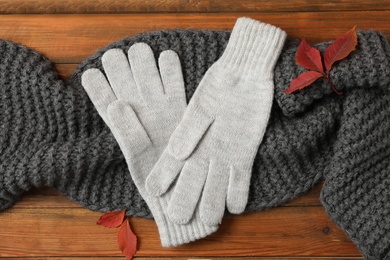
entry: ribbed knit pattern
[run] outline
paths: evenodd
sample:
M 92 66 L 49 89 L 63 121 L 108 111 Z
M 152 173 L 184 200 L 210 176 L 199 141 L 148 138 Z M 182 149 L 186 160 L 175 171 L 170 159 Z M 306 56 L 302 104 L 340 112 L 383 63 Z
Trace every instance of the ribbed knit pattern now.
M 388 42 L 381 34 L 373 31 L 358 32 L 358 47 L 347 59 L 336 63 L 331 72 L 331 79 L 335 86 L 345 94 L 338 96 L 334 94 L 324 79 L 320 79 L 306 89 L 288 96 L 282 92 L 304 69 L 296 64 L 295 55 L 299 42 L 288 40 L 275 68 L 275 100 L 268 127 L 256 158 L 253 170 L 247 211 L 259 210 L 281 204 L 307 191 L 322 177 L 326 176 L 322 199 L 328 213 L 351 237 L 365 256 L 375 259 L 389 259 L 388 216 L 386 209 L 390 208 L 388 192 L 389 175 L 388 160 L 379 161 L 388 153 L 389 146 L 386 135 L 389 106 L 390 67 Z M 94 67 L 101 68 L 100 59 L 104 51 L 116 47 L 126 51 L 134 42 L 145 42 L 151 46 L 156 56 L 164 50 L 171 49 L 178 53 L 182 64 L 188 99 L 190 98 L 205 72 L 221 55 L 229 38 L 229 32 L 181 30 L 173 30 L 143 34 L 114 43 L 102 49 L 82 63 L 70 79 L 66 87 L 59 81 L 49 62 L 37 54 L 21 46 L 2 41 L 0 45 L 0 105 L 1 135 L 0 198 L 1 208 L 5 208 L 14 202 L 26 190 L 34 186 L 48 185 L 56 187 L 70 198 L 90 209 L 104 211 L 128 208 L 127 215 L 150 216 L 149 211 L 131 181 L 125 161 L 109 130 L 97 114 L 81 86 L 81 75 L 86 69 Z M 44 127 L 37 123 L 42 113 L 54 128 Z M 347 163 L 343 155 L 343 148 L 348 154 L 355 153 L 356 158 Z M 353 145 L 349 143 L 360 138 L 375 146 L 368 150 L 368 145 L 354 141 Z M 329 42 L 315 46 L 324 51 Z M 43 102 L 45 98 L 51 100 L 51 106 Z M 364 153 L 359 153 L 359 147 L 366 147 Z M 361 186 L 363 178 L 368 185 Z M 56 112 L 43 114 L 43 110 Z M 17 113 L 22 107 L 24 113 Z M 373 129 L 370 124 L 379 125 Z M 341 130 L 345 128 L 345 136 Z
M 244 79 L 252 79 L 255 77 L 265 79 L 273 75 L 275 64 L 279 57 L 279 48 L 283 47 L 285 41 L 286 35 L 284 31 L 281 32 L 281 29 L 270 24 L 263 23 L 259 21 L 248 18 L 239 18 L 234 26 L 233 33 L 229 39 L 229 43 L 223 53 L 222 57 L 218 60 L 218 64 L 221 68 L 233 71 L 239 75 Z M 278 48 L 278 51 L 273 50 Z

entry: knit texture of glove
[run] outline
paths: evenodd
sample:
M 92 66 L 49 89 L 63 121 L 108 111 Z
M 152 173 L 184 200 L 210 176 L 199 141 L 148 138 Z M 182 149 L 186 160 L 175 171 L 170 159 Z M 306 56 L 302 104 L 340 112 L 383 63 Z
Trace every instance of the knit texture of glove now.
M 202 222 L 208 225 L 215 225 L 221 223 L 226 207 L 230 213 L 239 214 L 245 210 L 249 191 L 253 162 L 267 126 L 272 104 L 274 87 L 273 82 L 273 74 L 274 68 L 284 44 L 286 33 L 277 27 L 248 18 L 239 18 L 234 27 L 228 44 L 221 58 L 209 68 L 196 90 L 180 122 L 171 136 L 168 144 L 146 181 L 146 187 L 150 194 L 157 196 L 163 196 L 168 191 L 173 193 L 168 205 L 168 213 L 170 220 L 176 223 L 183 224 L 191 220 L 196 209 L 199 209 Z
M 167 145 L 171 135 L 179 123 L 186 108 L 185 90 L 179 58 L 176 53 L 169 50 L 162 52 L 158 61 L 159 70 L 152 51 L 149 46 L 143 43 L 137 43 L 130 47 L 127 57 L 121 49 L 112 49 L 106 52 L 102 58 L 105 76 L 102 71 L 95 69 L 89 69 L 82 75 L 82 84 L 100 115 L 110 128 L 118 143 L 125 157 L 132 179 L 151 210 L 158 228 L 162 245 L 167 247 L 181 245 L 204 237 L 216 231 L 219 226 L 207 226 L 203 224 L 198 213 L 187 225 L 177 225 L 169 220 L 167 212 L 171 197 L 169 193 L 159 198 L 149 195 L 146 189 L 145 184 L 147 177 Z
M 66 87 L 59 81 L 50 64 L 39 55 L 21 46 L 2 41 L 0 45 L 1 121 L 1 144 L 0 207 L 5 208 L 14 202 L 29 187 L 45 185 L 54 186 L 70 198 L 90 209 L 102 211 L 110 211 L 126 208 L 128 215 L 151 217 L 150 213 L 131 180 L 125 161 L 109 130 L 97 114 L 81 86 L 81 74 L 89 68 L 102 68 L 100 58 L 107 49 L 120 48 L 125 51 L 136 42 L 145 42 L 151 46 L 156 56 L 164 50 L 171 49 L 180 55 L 188 101 L 205 72 L 221 55 L 229 38 L 229 32 L 181 30 L 173 30 L 143 34 L 114 43 L 102 49 L 81 64 L 70 79 Z M 340 96 L 334 95 L 325 80 L 320 79 L 306 89 L 292 95 L 287 95 L 282 92 L 304 69 L 296 64 L 295 57 L 299 42 L 288 40 L 277 63 L 274 74 L 275 88 L 275 99 L 268 126 L 254 163 L 249 198 L 246 211 L 260 210 L 281 204 L 307 191 L 326 173 L 332 173 L 335 169 L 336 175 L 327 175 L 322 200 L 326 208 L 333 207 L 328 213 L 351 237 L 365 255 L 387 257 L 389 240 L 386 236 L 382 241 L 383 231 L 388 233 L 388 227 L 378 219 L 387 217 L 384 210 L 390 207 L 385 188 L 369 194 L 364 199 L 364 203 L 372 203 L 373 210 L 368 215 L 352 214 L 348 207 L 365 207 L 358 199 L 344 200 L 351 195 L 358 197 L 366 191 L 349 182 L 353 177 L 338 184 L 336 177 L 344 171 L 342 157 L 334 155 L 343 147 L 348 150 L 348 144 L 337 141 L 341 128 L 347 129 L 351 139 L 368 134 L 361 129 L 354 131 L 342 122 L 349 115 L 351 121 L 358 122 L 361 110 L 351 113 L 350 100 L 360 100 L 359 91 L 372 91 L 381 103 L 381 113 L 388 113 L 390 99 L 384 94 L 390 83 L 388 42 L 379 32 L 361 30 L 358 34 L 358 48 L 347 58 L 335 64 L 331 72 L 332 81 L 337 88 L 346 92 Z M 382 162 L 379 170 L 372 166 L 361 176 L 373 183 L 378 182 L 389 183 L 387 164 Z M 37 118 L 46 116 L 53 128 L 42 128 Z M 365 158 L 378 158 L 376 149 L 366 149 Z M 331 199 L 328 187 L 333 185 L 337 191 L 336 198 Z M 363 110 L 369 115 L 366 109 L 376 109 L 371 104 L 377 102 L 373 99 Z M 339 203 L 344 201 L 359 201 L 358 205 Z M 329 42 L 315 46 L 324 50 Z M 376 127 L 370 134 L 382 132 Z M 349 212 L 348 217 L 343 218 L 341 212 Z M 23 108 L 34 100 L 34 106 Z M 370 224 L 378 227 L 370 230 Z M 350 187 L 352 192 L 343 192 Z M 56 116 L 47 117 L 51 112 Z M 341 140 L 347 140 L 345 135 Z

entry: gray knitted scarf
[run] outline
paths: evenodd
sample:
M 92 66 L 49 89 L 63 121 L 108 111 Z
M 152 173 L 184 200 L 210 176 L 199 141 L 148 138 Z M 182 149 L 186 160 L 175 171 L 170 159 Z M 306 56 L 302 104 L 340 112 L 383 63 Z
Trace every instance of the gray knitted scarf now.
M 346 59 L 336 64 L 332 70 L 331 77 L 335 86 L 345 94 L 336 96 L 324 80 L 319 80 L 308 88 L 295 94 L 287 95 L 282 92 L 297 75 L 305 70 L 295 63 L 295 55 L 299 41 L 288 40 L 275 69 L 275 100 L 268 127 L 254 163 L 249 201 L 247 211 L 260 210 L 279 205 L 306 192 L 322 177 L 326 180 L 320 197 L 329 216 L 348 234 L 367 258 L 384 259 L 390 257 L 390 188 L 389 164 L 390 144 L 390 91 L 390 46 L 381 34 L 371 31 L 363 31 L 358 33 L 359 41 L 357 49 Z M 0 133 L 0 209 L 6 209 L 26 191 L 33 187 L 50 186 L 89 209 L 105 212 L 126 208 L 129 216 L 151 217 L 150 212 L 131 179 L 122 154 L 114 138 L 97 113 L 80 84 L 80 76 L 86 69 L 94 67 L 101 68 L 100 58 L 105 51 L 111 48 L 127 49 L 136 42 L 144 42 L 150 45 L 157 56 L 162 50 L 171 49 L 180 55 L 189 100 L 205 72 L 221 55 L 229 38 L 230 32 L 182 30 L 172 30 L 143 34 L 114 43 L 102 49 L 81 64 L 66 85 L 59 79 L 51 64 L 40 55 L 22 46 L 0 40 L 0 119 L 2 123 Z M 323 51 L 329 43 L 316 45 Z

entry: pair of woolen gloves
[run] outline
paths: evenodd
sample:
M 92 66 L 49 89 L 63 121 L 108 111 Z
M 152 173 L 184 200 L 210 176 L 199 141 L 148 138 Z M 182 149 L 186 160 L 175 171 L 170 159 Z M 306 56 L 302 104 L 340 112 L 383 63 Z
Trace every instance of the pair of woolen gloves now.
M 226 206 L 230 213 L 238 214 L 243 212 L 247 203 L 253 162 L 266 129 L 270 114 L 274 92 L 273 71 L 286 39 L 286 33 L 277 27 L 248 18 L 239 18 L 234 27 L 228 44 L 221 58 L 210 67 L 201 81 L 188 105 L 186 101 L 184 82 L 179 58 L 175 52 L 168 50 L 161 53 L 157 65 L 151 48 L 146 43 L 138 43 L 131 46 L 126 55 L 121 49 L 109 49 L 102 57 L 103 71 L 91 68 L 82 74 L 82 84 L 101 117 L 111 130 L 125 157 L 132 179 L 151 210 L 157 224 L 163 246 L 175 246 L 202 238 L 216 231 L 222 220 Z

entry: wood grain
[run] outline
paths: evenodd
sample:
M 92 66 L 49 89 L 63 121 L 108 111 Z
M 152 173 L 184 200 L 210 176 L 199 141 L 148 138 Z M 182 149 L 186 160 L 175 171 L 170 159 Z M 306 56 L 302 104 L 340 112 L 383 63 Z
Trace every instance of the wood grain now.
M 291 1 L 275 0 L 157 0 L 153 1 L 137 0 L 56 0 L 0 0 L 0 13 L 18 15 L 0 15 L 0 38 L 7 39 L 27 46 L 40 52 L 53 61 L 61 77 L 66 80 L 80 62 L 111 42 L 145 32 L 164 29 L 184 28 L 230 30 L 238 17 L 247 16 L 282 27 L 291 37 L 299 38 L 304 36 L 311 44 L 334 39 L 356 25 L 360 29 L 376 29 L 390 37 L 390 0 L 379 1 L 367 0 L 360 1 L 346 0 L 295 0 Z M 140 241 L 138 254 L 135 259 L 144 260 L 168 259 L 177 260 L 188 259 L 187 256 L 208 259 L 232 260 L 245 259 L 273 260 L 312 259 L 363 259 L 350 239 L 326 215 L 318 198 L 322 184 L 320 183 L 309 193 L 282 206 L 265 211 L 238 216 L 228 216 L 216 233 L 200 241 L 172 249 L 161 248 L 156 225 L 153 221 L 135 218 L 131 218 L 131 224 Z M 100 214 L 85 209 L 49 188 L 30 192 L 10 209 L 0 213 L 0 259 L 65 259 L 69 260 L 94 259 L 123 259 L 116 243 L 116 229 L 103 228 L 95 224 Z
M 243 15 L 239 13 L 233 14 L 145 14 L 121 15 L 12 15 L 0 16 L 0 37 L 25 45 L 43 54 L 56 63 L 72 63 L 77 64 L 109 43 L 115 41 L 144 32 L 165 29 L 182 28 L 227 30 L 232 28 L 237 18 Z M 390 37 L 390 11 L 377 11 L 379 12 L 315 13 L 311 12 L 305 13 L 254 13 L 248 16 L 273 24 L 282 28 L 292 37 L 300 38 L 304 36 L 311 43 L 320 42 L 333 39 L 343 34 L 355 25 L 360 29 L 375 29 L 383 32 L 386 36 Z
M 283 207 L 262 212 L 236 216 L 228 216 L 215 234 L 190 244 L 175 248 L 161 248 L 155 221 L 136 218 L 131 219 L 131 225 L 139 241 L 137 256 L 152 256 L 156 257 L 169 256 L 219 256 L 223 255 L 232 256 L 320 256 L 324 257 L 345 256 L 361 256 L 356 248 L 342 231 L 326 216 L 321 207 Z M 37 257 L 60 256 L 91 256 L 91 252 L 96 256 L 119 256 L 116 241 L 116 235 L 117 229 L 104 228 L 95 224 L 101 214 L 78 208 L 17 209 L 13 208 L 0 213 L 0 235 L 1 239 L 0 250 L 0 257 L 31 256 Z
M 315 0 L 310 1 L 302 0 L 289 1 L 279 0 L 260 0 L 256 1 L 250 0 L 185 0 L 156 0 L 152 1 L 138 0 L 118 0 L 114 1 L 98 0 L 55 0 L 0 0 L 0 13 L 15 14 L 34 14 L 53 13 L 57 14 L 72 13 L 138 13 L 169 12 L 173 13 L 184 12 L 192 13 L 197 12 L 209 13 L 210 12 L 293 12 L 312 11 L 316 12 L 335 11 L 359 11 L 388 10 L 390 5 L 390 0 L 377 1 L 371 0 L 358 1 L 354 0 L 327 0 L 329 1 Z

